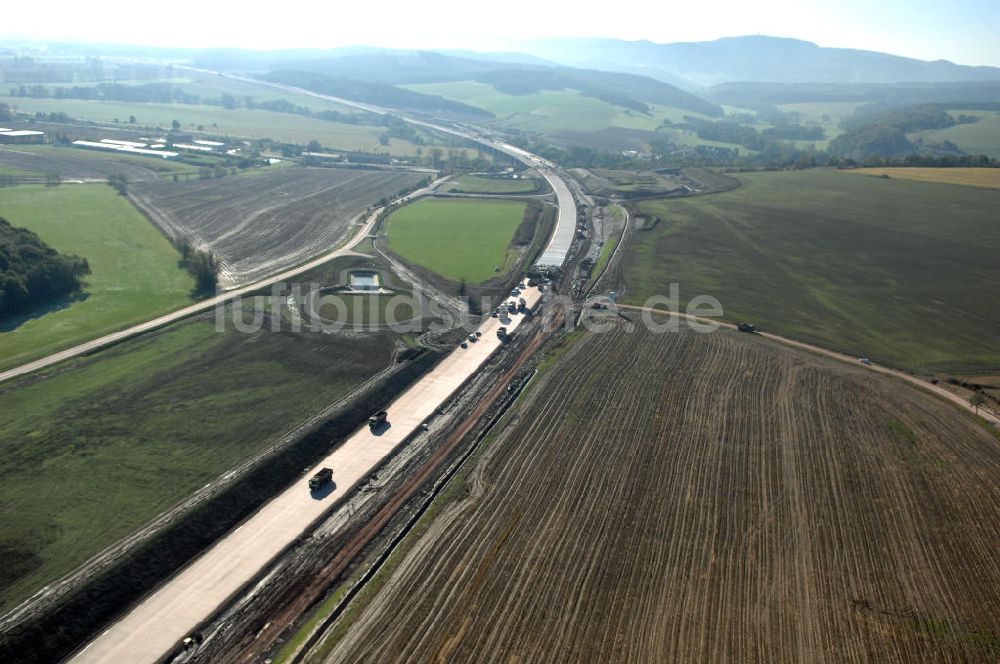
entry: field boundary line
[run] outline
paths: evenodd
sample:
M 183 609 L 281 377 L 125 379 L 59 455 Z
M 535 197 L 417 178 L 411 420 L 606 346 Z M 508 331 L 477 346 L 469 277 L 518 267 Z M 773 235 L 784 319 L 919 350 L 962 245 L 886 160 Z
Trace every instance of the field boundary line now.
M 995 427 L 1000 427 L 1000 417 L 986 410 L 976 413 L 973 407 L 963 398 L 916 376 L 897 369 L 873 363 L 869 365 L 862 364 L 854 356 L 768 332 L 753 332 L 757 336 L 771 340 L 781 344 L 821 355 L 850 365 L 897 378 L 946 400 L 975 416 L 984 420 Z M 679 318 L 702 324 L 714 325 L 731 330 L 737 330 L 737 326 L 732 323 L 661 309 L 622 304 L 618 304 L 617 308 L 633 311 L 642 311 Z

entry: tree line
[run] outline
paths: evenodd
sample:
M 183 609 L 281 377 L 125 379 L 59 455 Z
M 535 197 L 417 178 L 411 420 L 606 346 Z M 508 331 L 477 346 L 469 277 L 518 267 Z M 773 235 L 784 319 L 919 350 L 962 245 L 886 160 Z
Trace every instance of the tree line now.
M 82 278 L 91 272 L 87 259 L 72 255 L 61 255 L 30 230 L 13 226 L 5 219 L 0 216 L 0 320 L 24 313 L 80 291 L 84 286 Z
M 220 259 L 213 252 L 198 249 L 193 246 L 189 240 L 182 238 L 173 241 L 181 256 L 180 265 L 195 277 L 196 284 L 195 288 L 198 293 L 207 295 L 215 292 L 221 264 Z

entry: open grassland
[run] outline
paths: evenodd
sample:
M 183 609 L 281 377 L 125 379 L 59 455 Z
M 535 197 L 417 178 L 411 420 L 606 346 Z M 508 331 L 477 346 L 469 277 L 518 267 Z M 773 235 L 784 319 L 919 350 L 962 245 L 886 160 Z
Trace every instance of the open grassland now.
M 1000 158 L 1000 112 L 956 109 L 948 109 L 952 115 L 969 115 L 981 118 L 976 123 L 956 125 L 945 129 L 927 130 L 911 135 L 911 138 L 918 137 L 926 141 L 939 142 L 947 140 L 956 144 L 961 150 L 974 155 L 983 154 L 995 158 Z
M 471 199 L 423 199 L 397 210 L 389 219 L 388 233 L 390 249 L 407 260 L 422 266 L 448 279 L 473 283 L 483 282 L 495 275 L 494 266 L 506 267 L 510 253 L 510 244 L 525 212 L 525 204 L 516 201 Z
M 197 167 L 165 159 L 123 155 L 109 152 L 47 145 L 13 145 L 0 147 L 0 169 L 10 169 L 10 175 L 43 176 L 47 174 L 56 174 L 65 179 L 105 179 L 111 175 L 123 174 L 131 181 L 156 179 L 167 175 L 197 172 Z
M 886 176 L 892 178 L 919 181 L 1000 189 L 1000 168 L 928 168 L 890 167 L 888 168 L 865 168 L 843 171 L 847 173 L 875 176 Z
M 652 295 L 668 295 L 670 283 L 679 283 L 681 304 L 700 294 L 714 295 L 723 305 L 726 319 L 756 321 L 763 329 L 918 372 L 988 372 L 1000 367 L 1000 312 L 993 303 L 1000 286 L 997 258 L 1000 254 L 999 191 L 900 180 L 856 177 L 828 170 L 741 175 L 743 186 L 731 192 L 702 197 L 642 202 L 641 211 L 663 219 L 653 229 L 633 235 L 619 268 L 630 304 L 641 304 Z
M 463 175 L 453 180 L 446 185 L 444 190 L 448 192 L 480 194 L 504 194 L 535 193 L 540 189 L 541 183 L 537 178 L 518 179 L 496 178 L 472 175 Z
M 388 335 L 349 337 L 337 335 L 261 331 L 253 333 L 237 333 L 230 322 L 224 332 L 216 331 L 214 316 L 208 314 L 119 345 L 101 353 L 0 385 L 0 609 L 5 609 L 64 574 L 239 463 L 248 458 L 391 363 L 393 341 Z
M 418 149 L 427 152 L 434 146 L 419 146 L 402 139 L 392 138 L 388 146 L 382 146 L 378 139 L 385 129 L 381 127 L 334 122 L 295 114 L 243 108 L 231 109 L 209 105 L 171 104 L 64 99 L 45 99 L 0 97 L 0 101 L 11 105 L 24 112 L 64 112 L 74 119 L 110 123 L 117 119 L 122 122 L 135 115 L 139 126 L 169 128 L 173 120 L 177 120 L 185 130 L 201 129 L 212 134 L 240 138 L 265 138 L 304 145 L 313 139 L 333 149 L 385 153 L 402 156 L 416 154 Z
M 180 256 L 163 235 L 125 199 L 103 184 L 48 186 L 33 185 L 0 188 L 0 214 L 14 225 L 29 228 L 59 252 L 78 255 L 88 260 L 92 273 L 85 277 L 84 298 L 71 299 L 24 317 L 4 322 L 0 329 L 0 367 L 15 366 L 57 350 L 148 319 L 190 303 L 194 280 L 178 263 Z
M 350 608 L 313 661 L 733 662 L 994 662 L 1000 654 L 1000 492 L 1000 449 L 994 436 L 951 406 L 896 381 L 733 333 L 624 333 L 620 319 L 610 333 L 585 335 L 536 382 L 505 428 L 485 445 L 396 554 L 360 601 Z
M 581 131 L 594 131 L 614 126 L 654 130 L 659 121 L 653 116 L 630 111 L 593 97 L 585 97 L 577 90 L 546 91 L 523 95 L 509 95 L 495 89 L 492 85 L 470 81 L 424 84 L 404 86 L 419 93 L 438 95 L 495 113 L 501 126 L 542 133 L 566 129 Z
M 118 85 L 131 86 L 168 85 L 187 94 L 197 95 L 204 99 L 216 100 L 214 105 L 222 107 L 219 103 L 223 94 L 232 94 L 240 105 L 245 105 L 245 97 L 250 96 L 257 103 L 284 100 L 296 105 L 306 107 L 313 111 L 331 110 L 352 115 L 360 113 L 357 109 L 326 99 L 294 91 L 279 89 L 262 82 L 238 79 L 209 72 L 184 69 L 175 71 L 176 75 L 170 78 L 128 79 L 113 81 Z M 62 81 L 58 82 L 35 82 L 25 83 L 32 87 L 39 86 L 50 89 L 77 85 L 87 87 L 98 86 L 98 82 Z M 14 86 L 8 83 L 0 91 L 5 95 Z M 27 98 L 21 97 L 10 97 L 11 103 Z
M 223 259 L 222 280 L 226 287 L 247 283 L 335 248 L 350 230 L 350 221 L 371 205 L 416 184 L 427 175 L 408 172 L 296 167 L 278 169 L 215 180 L 195 180 L 177 183 L 164 181 L 130 187 L 130 195 L 141 208 L 170 235 L 188 238 L 196 246 L 208 247 Z

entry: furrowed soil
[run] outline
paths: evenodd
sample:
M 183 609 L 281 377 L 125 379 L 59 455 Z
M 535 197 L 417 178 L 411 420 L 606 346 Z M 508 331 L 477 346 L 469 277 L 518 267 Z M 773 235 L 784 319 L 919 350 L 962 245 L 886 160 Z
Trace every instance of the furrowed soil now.
M 640 327 L 630 334 L 620 319 L 607 334 L 586 334 L 535 383 L 512 422 L 473 461 L 469 473 L 402 558 L 335 644 L 326 643 L 326 661 L 463 661 L 850 662 L 996 661 L 1000 654 L 1000 450 L 997 439 L 967 415 L 904 384 L 734 332 L 653 334 Z
M 427 175 L 418 173 L 296 167 L 226 178 L 177 182 L 150 182 L 129 188 L 130 198 L 171 236 L 187 238 L 197 247 L 208 247 L 223 259 L 221 279 L 226 287 L 247 283 L 335 248 L 348 232 L 351 220 L 375 202 L 416 184 Z
M 195 168 L 188 165 L 157 158 L 134 156 L 76 148 L 45 145 L 13 145 L 0 148 L 0 167 L 16 170 L 18 176 L 55 174 L 66 179 L 104 179 L 111 175 L 125 175 L 129 181 L 157 179 L 166 175 L 176 173 L 180 174 L 195 172 Z

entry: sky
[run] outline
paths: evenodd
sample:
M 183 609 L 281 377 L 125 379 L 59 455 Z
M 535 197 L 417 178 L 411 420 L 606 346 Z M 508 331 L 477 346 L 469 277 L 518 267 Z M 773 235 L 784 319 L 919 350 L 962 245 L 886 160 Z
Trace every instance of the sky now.
M 356 45 L 436 49 L 515 50 L 517 40 L 564 36 L 603 37 L 661 42 L 714 40 L 720 37 L 759 34 L 804 39 L 825 46 L 868 49 L 928 60 L 947 59 L 957 63 L 1000 66 L 1000 43 L 995 34 L 1000 25 L 1000 0 L 718 0 L 678 2 L 674 0 L 508 0 L 481 3 L 474 0 L 328 0 L 321 2 L 286 0 L 279 2 L 180 0 L 153 3 L 140 0 L 48 0 L 42 20 L 6 21 L 0 27 L 1 38 L 81 41 L 189 47 L 238 47 L 264 49 L 296 47 L 331 48 Z

